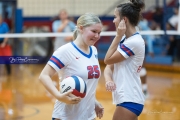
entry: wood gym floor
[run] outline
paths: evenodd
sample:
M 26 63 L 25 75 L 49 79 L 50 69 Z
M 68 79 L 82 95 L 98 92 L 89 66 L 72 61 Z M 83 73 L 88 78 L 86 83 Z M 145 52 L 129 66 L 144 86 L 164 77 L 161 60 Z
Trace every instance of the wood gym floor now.
M 0 120 L 51 120 L 51 115 L 54 103 L 54 98 L 49 94 L 38 80 L 39 73 L 43 69 L 44 65 L 12 65 L 12 73 L 10 76 L 6 76 L 6 70 L 3 65 L 0 65 Z M 148 70 L 148 75 L 147 79 L 148 87 L 148 93 L 143 111 L 138 120 L 180 120 L 180 74 L 178 73 L 164 72 L 160 72 Z M 111 120 L 116 106 L 112 104 L 111 93 L 105 90 L 104 81 L 103 75 L 102 75 L 97 88 L 97 99 L 101 102 L 105 109 L 104 118 L 103 116 L 102 120 Z M 56 83 L 57 80 L 57 76 L 53 78 Z M 103 72 L 103 66 L 102 69 Z

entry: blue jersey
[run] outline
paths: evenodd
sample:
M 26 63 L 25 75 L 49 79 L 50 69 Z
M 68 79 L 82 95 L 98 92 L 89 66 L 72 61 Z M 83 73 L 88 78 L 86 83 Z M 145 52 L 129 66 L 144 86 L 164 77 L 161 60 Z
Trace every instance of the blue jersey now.
M 0 34 L 4 34 L 9 32 L 9 28 L 7 24 L 4 22 L 3 21 L 1 25 L 0 23 Z M 0 38 L 0 41 L 4 40 L 4 38 Z

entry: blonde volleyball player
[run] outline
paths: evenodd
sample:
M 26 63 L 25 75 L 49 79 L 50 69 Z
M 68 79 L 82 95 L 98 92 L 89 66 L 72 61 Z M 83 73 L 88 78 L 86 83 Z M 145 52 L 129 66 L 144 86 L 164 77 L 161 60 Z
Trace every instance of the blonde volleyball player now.
M 143 63 L 145 51 L 145 44 L 143 39 L 140 34 L 136 31 L 136 25 L 138 24 L 141 14 L 141 10 L 144 6 L 144 5 L 143 1 L 139 0 L 130 0 L 130 2 L 118 5 L 115 9 L 114 13 L 115 17 L 113 21 L 114 22 L 116 27 L 117 33 L 106 54 L 104 61 L 107 65 L 104 71 L 104 73 L 106 84 L 106 88 L 108 91 L 112 91 L 113 97 L 113 103 L 116 104 L 116 109 L 113 116 L 113 120 L 137 120 L 143 109 L 144 104 L 144 100 L 145 100 L 141 85 L 141 82 L 139 74 L 140 71 Z
M 45 67 L 42 71 L 39 78 L 42 83 L 49 92 L 57 99 L 55 103 L 53 112 L 52 117 L 53 120 L 95 120 L 96 116 L 100 118 L 103 116 L 104 109 L 101 105 L 96 99 L 95 95 L 96 91 L 96 87 L 98 83 L 99 78 L 101 74 L 100 68 L 97 56 L 97 49 L 93 45 L 100 39 L 100 35 L 102 28 L 102 24 L 99 18 L 95 15 L 90 13 L 86 13 L 78 18 L 77 23 L 77 27 L 74 33 L 74 41 L 66 44 L 62 46 L 55 51 Z M 53 84 L 51 78 L 55 72 L 61 72 L 62 78 L 63 79 L 69 76 L 76 75 L 82 77 L 86 83 L 87 87 L 86 96 L 82 99 L 75 97 L 69 96 L 72 91 L 62 94 L 59 92 Z

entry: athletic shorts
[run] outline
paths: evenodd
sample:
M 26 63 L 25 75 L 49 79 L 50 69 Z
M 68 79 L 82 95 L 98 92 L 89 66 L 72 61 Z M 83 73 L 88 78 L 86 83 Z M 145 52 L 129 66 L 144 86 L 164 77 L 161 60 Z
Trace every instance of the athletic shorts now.
M 126 102 L 118 104 L 115 106 L 120 106 L 125 108 L 136 114 L 138 117 L 140 115 L 143 109 L 144 105 L 136 103 L 130 102 Z

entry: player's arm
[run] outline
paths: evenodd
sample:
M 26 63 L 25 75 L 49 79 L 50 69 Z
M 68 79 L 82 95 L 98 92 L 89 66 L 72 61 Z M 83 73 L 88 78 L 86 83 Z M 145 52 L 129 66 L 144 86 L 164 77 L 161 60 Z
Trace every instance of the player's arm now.
M 95 103 L 95 109 L 96 115 L 100 120 L 103 116 L 104 112 L 104 108 L 101 104 L 101 103 L 98 102 L 96 98 Z
M 47 64 L 42 71 L 39 77 L 39 79 L 40 81 L 51 94 L 56 97 L 59 96 L 59 92 L 54 85 L 51 78 L 54 74 L 55 73 L 57 72 L 51 67 L 51 66 Z
M 69 93 L 70 95 L 72 91 L 69 91 L 65 93 L 61 94 L 54 85 L 51 78 L 56 72 L 54 68 L 53 68 L 49 65 L 47 64 L 42 71 L 39 77 L 40 82 L 41 82 L 48 91 L 49 92 L 56 98 L 60 101 L 64 102 L 68 104 L 77 104 L 80 100 L 80 98 L 78 97 L 69 97 Z
M 114 65 L 112 64 L 110 65 L 106 65 L 105 69 L 104 70 L 104 76 L 106 84 L 106 90 L 109 91 L 114 91 L 116 88 L 116 86 L 112 78 L 114 67 Z
M 124 57 L 121 53 L 120 54 L 117 50 L 117 48 L 120 42 L 120 41 L 122 38 L 126 30 L 126 26 L 124 20 L 121 20 L 117 29 L 117 33 L 108 50 L 105 57 L 104 62 L 104 63 L 110 65 L 108 64 L 112 64 L 120 62 L 126 59 Z
M 57 32 L 62 32 L 69 22 L 69 20 L 62 21 L 62 24 L 58 27 Z
M 106 65 L 105 69 L 104 70 L 104 74 L 105 82 L 112 81 L 113 81 L 112 78 L 112 77 L 114 66 L 113 64 L 109 65 Z
M 108 51 L 104 60 L 104 63 L 108 65 L 114 64 L 122 61 L 126 59 L 119 51 L 118 52 L 116 48 L 116 50 L 112 50 L 115 48 L 110 49 L 112 48 L 109 48 L 109 53 Z
M 2 42 L 1 47 L 5 47 L 8 41 L 8 40 L 7 36 L 5 39 L 4 37 L 3 44 Z

